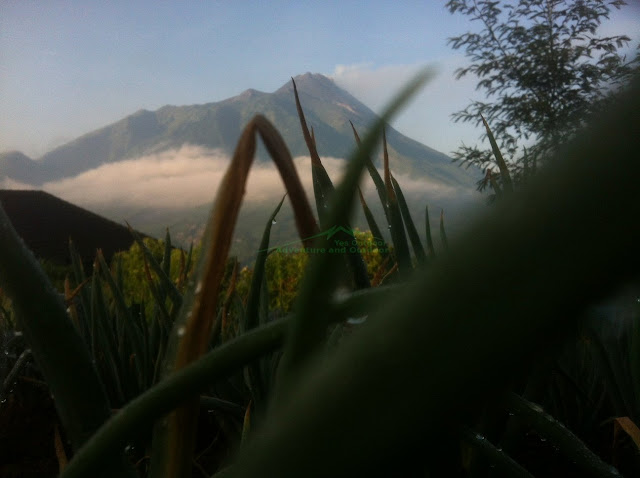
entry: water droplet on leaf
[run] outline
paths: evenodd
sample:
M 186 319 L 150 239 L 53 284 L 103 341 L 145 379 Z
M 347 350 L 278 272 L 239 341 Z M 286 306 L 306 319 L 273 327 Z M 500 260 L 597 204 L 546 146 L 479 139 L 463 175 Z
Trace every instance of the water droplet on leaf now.
M 367 320 L 368 316 L 369 315 L 363 315 L 365 316 L 357 317 L 348 318 L 347 323 L 353 325 L 358 325 L 363 323 Z

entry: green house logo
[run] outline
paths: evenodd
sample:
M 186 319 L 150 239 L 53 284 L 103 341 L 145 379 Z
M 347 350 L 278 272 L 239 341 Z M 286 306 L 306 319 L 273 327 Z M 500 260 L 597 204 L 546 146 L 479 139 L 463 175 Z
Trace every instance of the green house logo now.
M 329 246 L 328 248 L 318 247 L 308 247 L 300 246 L 299 240 L 259 250 L 258 252 L 272 252 L 274 251 L 288 253 L 306 252 L 307 253 L 329 253 L 364 252 L 364 247 L 368 250 L 380 249 L 386 249 L 386 244 L 384 240 L 379 238 L 373 237 L 372 241 L 365 245 L 358 243 L 355 232 L 352 228 L 341 226 L 332 226 L 332 227 L 313 236 L 304 239 L 303 241 L 316 239 L 320 237 L 326 237 Z M 339 240 L 333 237 L 342 232 L 350 237 L 346 238 L 343 234 Z

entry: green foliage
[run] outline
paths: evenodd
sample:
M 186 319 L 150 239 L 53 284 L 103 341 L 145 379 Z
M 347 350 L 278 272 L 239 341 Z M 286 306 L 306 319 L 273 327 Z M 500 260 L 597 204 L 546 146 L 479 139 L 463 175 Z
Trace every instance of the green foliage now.
M 469 226 L 468 237 L 446 241 L 442 214 L 440 228 L 446 250 L 421 261 L 413 220 L 399 201 L 397 214 L 388 224 L 408 230 L 415 254 L 402 275 L 392 273 L 401 259 L 391 250 L 389 265 L 371 234 L 354 231 L 370 282 L 383 271 L 393 285 L 336 294 L 351 278 L 342 254 L 329 253 L 330 231 L 319 232 L 311 245 L 325 253 L 270 253 L 263 270 L 258 260 L 252 272 L 218 252 L 232 241 L 224 209 L 212 217 L 213 232 L 204 244 L 197 276 L 192 277 L 181 253 L 176 262 L 168 234 L 163 247 L 137 238 L 139 257 L 118 257 L 112 271 L 99 253 L 89 279 L 72 249 L 75 292 L 65 288 L 68 312 L 8 224 L 0 218 L 0 285 L 13 303 L 20 326 L 53 393 L 64 427 L 73 435 L 75 455 L 62 477 L 133 476 L 132 468 L 123 460 L 123 448 L 155 428 L 151 458 L 160 477 L 168 468 L 188 471 L 200 456 L 194 449 L 198 419 L 168 426 L 188 405 L 213 410 L 223 429 L 235 429 L 240 450 L 220 475 L 241 477 L 270 476 L 492 476 L 487 463 L 512 476 L 530 476 L 510 435 L 531 431 L 553 442 L 562 455 L 593 476 L 621 476 L 577 436 L 530 397 L 543 382 L 529 364 L 553 362 L 555 348 L 574 331 L 584 308 L 640 271 L 639 232 L 629 217 L 640 216 L 637 185 L 638 161 L 626 154 L 640 133 L 634 119 L 640 105 L 640 82 L 619 104 L 619 112 L 585 134 L 567 153 L 588 166 L 577 170 L 570 159 L 539 175 L 534 186 L 504 202 Z M 600 356 L 615 411 L 637 417 L 637 319 L 620 352 Z M 373 127 L 351 159 L 345 179 L 319 205 L 327 207 L 326 224 L 346 224 L 361 173 L 390 113 Z M 129 282 L 135 288 L 135 267 L 142 267 L 153 307 L 149 316 L 126 299 L 127 267 L 131 267 Z M 229 205 L 247 180 L 230 172 L 217 200 Z M 203 353 L 190 362 L 177 363 L 179 347 L 205 344 Z M 386 163 L 383 199 L 403 196 Z M 273 135 L 266 142 L 284 170 L 289 164 Z M 238 144 L 241 153 L 254 154 L 251 128 Z M 280 204 L 264 229 L 261 251 L 269 249 L 270 227 Z M 394 111 L 419 84 L 416 80 L 388 111 Z M 230 317 L 241 325 L 225 338 L 225 323 Z M 165 446 L 181 440 L 181 454 Z M 631 434 L 632 420 L 617 420 Z M 212 329 L 195 327 L 204 316 Z M 219 463 L 204 470 L 208 474 L 223 467 Z M 295 181 L 287 177 L 289 198 Z M 536 231 L 546 231 L 542 247 Z M 397 233 L 392 246 L 407 239 Z M 250 306 L 243 305 L 244 296 L 256 301 Z M 281 300 L 273 304 L 270 287 Z M 108 405 L 122 408 L 111 416 Z M 352 336 L 333 341 L 336 333 Z M 274 133 L 262 122 L 264 135 Z M 597 246 L 607 254 L 592 254 Z
M 474 101 L 463 110 L 452 114 L 455 121 L 470 122 L 481 127 L 485 118 L 492 128 L 501 150 L 507 154 L 510 171 L 515 183 L 524 183 L 536 169 L 536 165 L 553 157 L 553 153 L 582 127 L 593 113 L 601 113 L 609 104 L 610 92 L 629 78 L 640 57 L 629 63 L 617 52 L 631 40 L 625 35 L 598 38 L 596 31 L 613 7 L 619 9 L 625 1 L 575 0 L 568 1 L 546 0 L 520 0 L 516 2 L 491 1 L 449 0 L 445 6 L 450 12 L 463 15 L 482 27 L 479 33 L 471 32 L 448 39 L 454 49 L 462 48 L 471 60 L 470 65 L 456 70 L 457 79 L 470 74 L 478 78 L 477 88 L 487 94 L 491 101 Z M 463 145 L 454 154 L 455 159 L 477 165 L 484 169 L 493 170 L 496 165 L 491 150 Z M 522 144 L 533 139 L 536 143 L 522 152 Z M 503 168 L 497 176 L 498 183 L 505 182 Z M 492 185 L 485 179 L 478 184 L 481 189 Z
M 290 312 L 294 300 L 297 295 L 301 278 L 307 262 L 307 255 L 303 252 L 276 252 L 270 254 L 266 262 L 266 271 L 267 285 L 269 296 L 269 308 L 280 315 L 285 314 Z
M 144 304 L 147 318 L 151 316 L 154 304 L 154 299 L 149 279 L 154 280 L 158 277 L 148 266 L 141 245 L 135 241 L 128 251 L 120 252 L 114 256 L 113 264 L 122 278 L 122 290 L 128 305 L 135 304 Z M 170 278 L 174 284 L 184 286 L 185 279 L 184 274 L 187 259 L 185 251 L 178 249 L 172 249 L 170 259 Z M 143 242 L 157 262 L 162 262 L 164 253 L 165 245 L 164 241 L 151 238 L 144 238 Z M 193 262 L 197 261 L 202 247 L 198 245 L 193 248 L 192 257 Z

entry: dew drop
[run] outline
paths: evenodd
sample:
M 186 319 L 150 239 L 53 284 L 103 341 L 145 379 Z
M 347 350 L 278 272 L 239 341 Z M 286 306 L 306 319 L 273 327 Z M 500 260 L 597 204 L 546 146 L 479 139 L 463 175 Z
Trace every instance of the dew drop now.
M 392 229 L 390 228 L 392 227 L 389 223 L 388 228 L 388 229 Z
M 353 325 L 358 325 L 363 323 L 367 320 L 368 316 L 369 315 L 363 315 L 365 316 L 357 317 L 348 318 L 347 323 Z
M 542 437 L 540 439 L 541 442 L 546 442 L 547 440 L 546 438 Z
M 180 327 L 179 327 L 177 331 L 177 335 L 180 337 L 184 335 L 186 330 L 184 326 Z
M 277 220 L 275 219 L 274 220 L 273 218 L 272 223 L 274 226 L 277 222 Z

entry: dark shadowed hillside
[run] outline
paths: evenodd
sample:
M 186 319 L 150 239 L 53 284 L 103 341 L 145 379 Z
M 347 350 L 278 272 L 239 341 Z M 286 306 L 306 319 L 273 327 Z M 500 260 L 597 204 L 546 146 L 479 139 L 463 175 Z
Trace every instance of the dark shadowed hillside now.
M 110 260 L 115 252 L 128 249 L 133 242 L 133 237 L 126 227 L 62 200 L 43 191 L 21 190 L 0 190 L 0 202 L 17 232 L 36 256 L 63 265 L 69 263 L 69 238 L 72 239 L 86 266 L 92 263 L 98 248 L 102 249 L 106 259 Z

